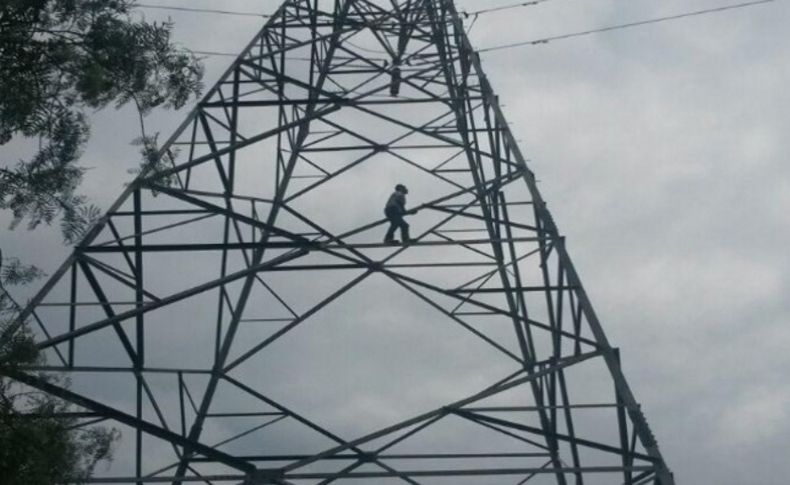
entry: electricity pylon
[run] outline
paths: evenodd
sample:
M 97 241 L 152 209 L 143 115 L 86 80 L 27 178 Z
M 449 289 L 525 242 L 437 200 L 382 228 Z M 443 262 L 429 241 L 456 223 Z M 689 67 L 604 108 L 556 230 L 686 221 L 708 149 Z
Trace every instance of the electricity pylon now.
M 40 330 L 39 346 L 48 356 L 48 365 L 3 371 L 18 381 L 73 403 L 85 427 L 105 419 L 124 432 L 113 467 L 98 483 L 444 483 L 671 484 L 675 483 L 621 370 L 618 353 L 607 340 L 551 216 L 450 0 L 288 0 L 280 7 L 160 151 L 160 164 L 136 178 L 19 317 Z M 411 218 L 414 242 L 397 246 L 383 245 L 383 204 L 396 182 L 408 183 L 417 216 Z M 48 373 L 67 373 L 70 386 L 43 377 Z

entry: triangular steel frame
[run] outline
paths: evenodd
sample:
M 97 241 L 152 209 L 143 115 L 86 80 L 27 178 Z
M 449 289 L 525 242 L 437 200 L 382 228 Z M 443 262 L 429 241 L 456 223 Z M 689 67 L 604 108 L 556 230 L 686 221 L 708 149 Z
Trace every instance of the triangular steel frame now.
M 95 483 L 406 483 L 422 484 L 450 478 L 455 483 L 610 483 L 674 485 L 674 480 L 622 372 L 617 351 L 607 339 L 552 219 L 451 0 L 286 0 L 162 148 L 161 158 L 171 165 L 138 176 L 18 318 L 39 329 L 39 347 L 48 353 L 50 365 L 4 370 L 10 377 L 74 403 L 85 425 L 107 419 L 134 431 L 130 475 L 94 479 Z M 234 372 L 374 274 L 393 284 L 515 366 L 512 373 L 466 396 L 348 440 L 277 400 Z M 409 246 L 389 247 L 380 242 L 386 218 L 349 228 L 321 219 L 323 213 L 299 210 L 302 199 L 384 159 L 402 164 L 426 179 L 425 186 L 440 189 L 417 206 L 431 224 Z M 150 322 L 159 313 L 198 298 L 214 298 L 213 348 L 206 366 L 156 367 L 148 363 L 149 332 L 170 322 Z M 422 449 L 395 453 L 430 427 L 450 418 L 522 444 L 523 451 L 460 452 Z M 318 451 L 295 454 L 238 452 L 225 444 L 284 420 L 309 431 L 329 443 Z M 311 279 L 332 271 L 349 271 L 354 277 L 332 282 L 331 291 L 301 310 L 271 285 L 273 275 L 292 274 Z M 599 362 L 612 398 L 606 403 L 572 401 L 566 376 L 579 366 Z M 190 258 L 199 254 L 217 258 L 218 273 L 208 278 L 197 273 L 211 268 L 186 268 L 181 288 L 167 288 L 159 256 Z M 135 403 L 117 403 L 78 381 L 103 375 L 128 377 Z M 207 420 L 233 417 L 251 419 L 249 427 L 220 443 L 210 442 Z M 255 412 L 218 412 L 213 406 L 227 387 L 244 395 Z M 167 443 L 174 456 L 171 465 L 151 470 L 145 450 L 148 439 Z M 237 332 L 251 321 L 276 326 L 250 343 Z M 509 342 L 489 332 L 480 319 L 495 318 L 510 324 Z M 75 383 L 69 388 L 40 377 L 47 372 L 70 374 Z M 605 421 L 591 417 L 592 429 L 578 430 L 590 409 L 609 413 Z M 186 312 L 182 318 L 201 332 L 199 321 L 208 315 Z M 214 220 L 220 229 L 206 241 L 195 241 Z M 612 435 L 612 440 L 592 438 L 596 425 Z M 97 345 L 107 349 L 106 364 L 99 363 Z M 273 313 L 257 319 L 263 300 Z M 474 278 L 448 284 L 461 273 Z M 154 375 L 172 384 L 157 386 Z M 251 182 L 263 170 L 263 183 Z

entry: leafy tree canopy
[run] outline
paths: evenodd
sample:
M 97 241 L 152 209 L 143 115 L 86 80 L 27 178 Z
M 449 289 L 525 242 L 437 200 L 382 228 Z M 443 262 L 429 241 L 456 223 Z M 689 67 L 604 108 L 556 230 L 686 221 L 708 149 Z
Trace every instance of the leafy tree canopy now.
M 37 140 L 39 149 L 29 160 L 0 160 L 0 208 L 13 211 L 14 227 L 26 219 L 30 229 L 63 216 L 64 235 L 67 242 L 74 242 L 80 235 L 79 227 L 96 214 L 96 210 L 87 206 L 84 198 L 75 193 L 84 172 L 77 163 L 89 136 L 89 124 L 85 112 L 113 105 L 118 108 L 132 101 L 143 116 L 155 107 L 180 108 L 201 90 L 202 66 L 192 54 L 174 45 L 171 39 L 172 24 L 148 22 L 134 11 L 134 0 L 4 0 L 0 6 L 0 94 L 0 146 L 18 137 Z
M 14 319 L 20 308 L 6 287 L 26 284 L 43 275 L 40 270 L 32 266 L 25 266 L 17 260 L 8 258 L 0 269 L 0 444 L 0 482 L 6 485 L 51 485 L 55 483 L 82 483 L 91 476 L 96 465 L 101 461 L 111 459 L 112 444 L 119 437 L 116 430 L 98 426 L 82 427 L 71 411 L 70 406 L 50 396 L 25 387 L 4 376 L 3 369 L 42 364 L 44 360 L 34 344 L 32 336 L 25 326 L 14 325 Z M 55 377 L 42 375 L 39 377 L 52 381 Z

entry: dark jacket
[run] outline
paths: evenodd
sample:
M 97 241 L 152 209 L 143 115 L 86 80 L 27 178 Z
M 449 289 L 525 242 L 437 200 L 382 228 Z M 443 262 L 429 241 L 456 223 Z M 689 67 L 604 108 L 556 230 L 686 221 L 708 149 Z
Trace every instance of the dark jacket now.
M 385 209 L 385 213 L 393 212 L 397 214 L 402 215 L 406 213 L 406 199 L 405 194 L 398 191 L 394 191 L 390 196 L 386 204 Z

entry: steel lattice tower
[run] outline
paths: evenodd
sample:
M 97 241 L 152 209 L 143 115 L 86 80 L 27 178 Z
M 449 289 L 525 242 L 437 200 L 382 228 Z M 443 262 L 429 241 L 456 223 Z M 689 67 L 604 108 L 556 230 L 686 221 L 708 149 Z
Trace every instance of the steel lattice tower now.
M 565 246 L 450 0 L 287 0 L 162 148 L 163 168 L 139 175 L 51 278 L 20 318 L 40 331 L 39 347 L 48 355 L 48 366 L 6 371 L 12 378 L 74 403 L 86 426 L 105 419 L 123 431 L 111 476 L 96 483 L 201 483 L 620 484 L 674 484 L 673 480 L 571 262 Z M 397 247 L 383 245 L 382 205 L 395 182 L 407 182 L 419 214 L 412 221 L 416 243 Z M 68 374 L 69 388 L 39 377 L 47 372 Z

